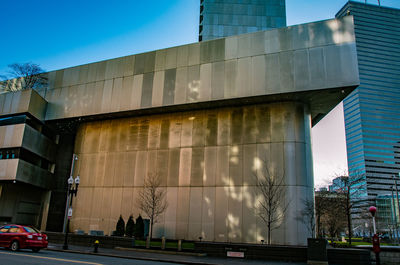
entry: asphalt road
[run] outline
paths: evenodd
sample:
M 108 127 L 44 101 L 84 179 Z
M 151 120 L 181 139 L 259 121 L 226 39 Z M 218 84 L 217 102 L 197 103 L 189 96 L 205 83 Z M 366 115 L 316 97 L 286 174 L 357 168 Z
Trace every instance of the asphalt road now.
M 29 250 L 22 250 L 18 252 L 14 252 L 0 248 L 0 265 L 36 265 L 53 264 L 62 265 L 77 265 L 81 264 L 88 265 L 153 265 L 161 264 L 166 265 L 175 264 L 173 263 L 157 262 L 138 260 L 118 258 L 108 257 L 93 255 L 89 255 L 70 253 L 50 251 L 46 250 L 42 250 L 38 253 L 34 253 Z

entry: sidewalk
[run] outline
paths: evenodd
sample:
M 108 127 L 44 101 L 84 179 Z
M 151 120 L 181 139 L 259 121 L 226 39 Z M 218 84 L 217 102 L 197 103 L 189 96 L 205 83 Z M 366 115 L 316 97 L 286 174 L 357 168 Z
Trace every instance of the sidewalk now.
M 306 263 L 283 262 L 275 261 L 253 260 L 235 258 L 223 258 L 209 257 L 195 253 L 187 254 L 189 253 L 181 253 L 175 252 L 166 254 L 165 252 L 159 251 L 152 251 L 128 249 L 124 248 L 112 249 L 99 248 L 98 252 L 97 254 L 93 253 L 93 248 L 79 246 L 69 245 L 69 250 L 63 250 L 61 244 L 49 244 L 47 249 L 53 251 L 69 252 L 74 253 L 97 255 L 133 259 L 153 261 L 195 265 L 241 265 L 245 264 L 260 265 L 306 265 Z

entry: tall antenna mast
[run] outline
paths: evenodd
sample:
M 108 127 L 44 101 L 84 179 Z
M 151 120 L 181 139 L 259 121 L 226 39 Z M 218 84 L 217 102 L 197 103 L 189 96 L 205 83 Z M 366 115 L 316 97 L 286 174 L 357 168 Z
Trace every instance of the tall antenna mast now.
M 378 5 L 380 6 L 380 0 L 376 0 L 378 1 Z M 367 0 L 365 0 L 365 4 L 367 4 Z

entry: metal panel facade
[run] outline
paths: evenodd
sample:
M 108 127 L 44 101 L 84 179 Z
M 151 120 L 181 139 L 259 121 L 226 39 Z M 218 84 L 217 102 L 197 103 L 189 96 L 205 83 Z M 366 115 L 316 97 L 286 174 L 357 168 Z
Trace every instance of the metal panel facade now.
M 285 185 L 294 192 L 291 196 L 297 200 L 313 196 L 313 178 L 303 169 L 313 165 L 307 165 L 305 150 L 311 150 L 311 143 L 299 132 L 294 123 L 309 124 L 306 130 L 310 130 L 310 114 L 307 106 L 301 103 L 285 102 L 270 104 L 192 112 L 188 113 L 146 116 L 146 126 L 127 135 L 126 131 L 129 125 L 143 122 L 143 118 L 134 117 L 116 120 L 85 123 L 79 129 L 75 152 L 79 157 L 76 174 L 81 176 L 80 195 L 87 199 L 74 200 L 74 208 L 79 213 L 72 218 L 73 229 L 90 230 L 90 226 L 95 226 L 108 234 L 115 229 L 115 225 L 121 213 L 125 219 L 131 214 L 138 215 L 139 211 L 135 200 L 138 190 L 142 188 L 144 180 L 150 173 L 157 173 L 162 180 L 162 187 L 167 189 L 168 207 L 164 217 L 155 227 L 155 236 L 161 236 L 168 232 L 169 238 L 181 238 L 196 240 L 200 235 L 204 240 L 240 242 L 257 242 L 263 235 L 252 231 L 252 227 L 265 226 L 261 223 L 257 224 L 254 206 L 256 201 L 255 173 L 260 169 L 260 161 L 267 161 L 270 170 L 285 178 Z M 288 233 L 281 237 L 274 237 L 274 242 L 284 244 L 292 240 L 293 234 L 300 235 L 294 242 L 305 242 L 307 235 L 305 226 L 298 224 L 292 234 Z M 93 208 L 93 204 L 110 200 L 112 211 L 104 211 L 99 214 L 83 210 Z M 281 229 L 288 229 L 302 205 L 292 204 L 290 213 L 287 217 Z M 264 132 L 248 129 L 267 120 L 266 129 L 271 131 L 271 138 L 259 137 Z M 227 140 L 218 142 L 217 137 L 219 125 L 223 125 Z M 134 145 L 139 136 L 149 140 L 143 145 Z M 207 139 L 208 126 L 214 130 L 214 139 Z M 170 129 L 174 125 L 176 133 L 163 132 L 163 126 Z M 91 191 L 100 188 L 104 191 L 101 195 L 93 195 Z M 183 139 L 184 131 L 193 132 Z M 104 144 L 94 139 L 107 139 Z M 111 130 L 103 130 L 105 126 Z M 105 150 L 99 147 L 105 145 Z M 105 167 L 103 160 L 106 156 Z M 169 193 L 173 190 L 176 195 Z M 84 220 L 98 220 L 89 222 Z
M 76 78 L 70 75 L 63 75 L 62 83 L 54 80 L 59 74 L 49 73 L 49 88 L 41 93 L 49 103 L 45 120 L 53 120 L 113 113 L 124 111 L 136 111 L 161 107 L 175 107 L 181 104 L 213 102 L 220 100 L 232 100 L 245 97 L 266 96 L 302 91 L 311 91 L 329 88 L 351 87 L 359 83 L 352 17 L 346 17 L 339 20 L 331 20 L 248 34 L 182 46 L 114 59 L 109 61 L 76 67 L 74 71 L 79 76 L 89 69 L 88 78 Z M 102 72 L 97 80 L 97 74 L 91 77 L 92 67 Z M 326 107 L 325 114 L 334 106 L 320 104 L 319 107 Z M 131 62 L 122 69 L 117 68 L 125 61 Z M 187 54 L 179 57 L 179 68 L 176 61 L 178 54 Z M 316 114 L 312 109 L 317 105 L 311 104 L 313 119 Z M 133 75 L 122 77 L 124 73 L 130 74 L 132 71 Z M 107 65 L 104 75 L 102 64 Z M 70 72 L 65 69 L 56 72 Z M 310 33 L 303 35 L 303 31 Z M 321 96 L 316 99 L 322 100 Z M 309 97 L 303 99 L 308 101 Z

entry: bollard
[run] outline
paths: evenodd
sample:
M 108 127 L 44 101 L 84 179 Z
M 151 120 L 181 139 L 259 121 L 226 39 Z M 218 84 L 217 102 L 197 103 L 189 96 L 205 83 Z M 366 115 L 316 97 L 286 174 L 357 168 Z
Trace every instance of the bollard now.
M 98 253 L 99 242 L 97 239 L 94 243 L 94 253 Z
M 132 247 L 135 247 L 135 237 L 133 235 L 132 240 Z
M 182 240 L 178 240 L 178 251 L 182 251 Z
M 161 245 L 161 249 L 164 250 L 166 246 L 166 239 L 163 235 Z

